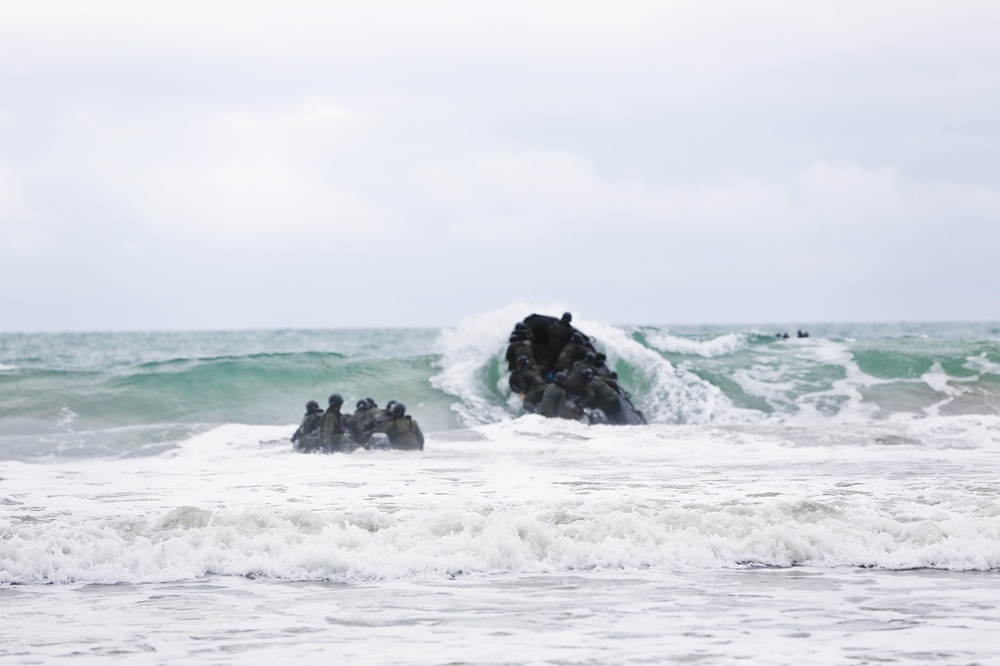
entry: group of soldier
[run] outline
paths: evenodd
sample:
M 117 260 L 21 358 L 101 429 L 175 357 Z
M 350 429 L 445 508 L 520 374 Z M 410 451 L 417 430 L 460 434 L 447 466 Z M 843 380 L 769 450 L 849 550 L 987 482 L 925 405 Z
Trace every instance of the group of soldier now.
M 371 397 L 358 400 L 354 414 L 342 414 L 343 396 L 333 393 L 328 400 L 329 407 L 324 411 L 315 401 L 307 401 L 305 414 L 299 428 L 292 436 L 293 450 L 297 452 L 349 453 L 358 448 L 388 448 L 410 450 L 423 450 L 424 437 L 417 422 L 407 415 L 405 404 L 391 399 L 384 409 L 380 409 Z
M 645 422 L 643 415 L 630 404 L 628 394 L 619 386 L 617 374 L 609 369 L 605 355 L 596 349 L 592 340 L 571 325 L 572 315 L 567 312 L 560 319 L 534 314 L 516 324 L 510 336 L 506 356 L 510 372 L 509 385 L 513 393 L 521 395 L 525 411 L 545 416 L 578 420 L 594 423 L 632 424 Z

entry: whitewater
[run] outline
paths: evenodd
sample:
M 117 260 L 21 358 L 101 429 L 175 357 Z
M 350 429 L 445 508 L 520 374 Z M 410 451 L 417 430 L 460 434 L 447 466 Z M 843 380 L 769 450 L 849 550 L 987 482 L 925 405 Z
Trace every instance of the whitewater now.
M 505 343 L 512 324 L 535 308 L 517 305 L 470 317 L 453 329 L 425 330 L 44 334 L 0 334 L 0 662 L 258 663 L 335 658 L 367 663 L 600 663 L 693 662 L 711 664 L 992 663 L 1000 660 L 993 636 L 1000 622 L 1000 503 L 997 499 L 1000 441 L 1000 326 L 993 324 L 812 325 L 807 339 L 774 337 L 787 328 L 764 325 L 698 327 L 612 326 L 577 313 L 573 323 L 596 339 L 650 426 L 592 426 L 522 414 L 506 386 Z M 428 436 L 424 452 L 370 451 L 330 455 L 293 455 L 289 439 L 307 402 L 337 391 L 349 399 L 403 400 Z

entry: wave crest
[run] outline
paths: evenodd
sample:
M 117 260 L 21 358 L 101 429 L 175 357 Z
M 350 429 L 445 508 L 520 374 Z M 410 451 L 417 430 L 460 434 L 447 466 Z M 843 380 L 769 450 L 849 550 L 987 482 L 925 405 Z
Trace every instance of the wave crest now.
M 704 340 L 680 337 L 664 332 L 652 332 L 646 334 L 645 338 L 649 345 L 662 352 L 677 354 L 696 355 L 708 358 L 730 354 L 743 348 L 747 345 L 747 338 L 745 334 L 739 333 L 730 333 Z

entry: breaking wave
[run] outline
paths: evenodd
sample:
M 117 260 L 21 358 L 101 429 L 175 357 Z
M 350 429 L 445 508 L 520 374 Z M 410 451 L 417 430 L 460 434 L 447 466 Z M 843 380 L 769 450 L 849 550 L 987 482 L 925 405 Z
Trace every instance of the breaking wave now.
M 369 395 L 382 405 L 391 398 L 405 403 L 427 433 L 502 422 L 522 414 L 517 398 L 508 391 L 504 353 L 512 323 L 532 312 L 560 313 L 566 306 L 515 304 L 468 318 L 450 329 L 389 329 L 362 331 L 261 331 L 255 332 L 20 335 L 4 334 L 0 350 L 0 457 L 143 455 L 170 447 L 190 435 L 225 423 L 296 424 L 308 399 L 324 403 L 327 395 L 340 392 L 350 405 Z M 910 325 L 906 328 L 865 325 L 814 327 L 808 339 L 779 339 L 754 327 L 698 327 L 691 329 L 611 326 L 578 313 L 573 324 L 595 339 L 635 404 L 652 424 L 743 423 L 756 420 L 858 422 L 968 414 L 1000 414 L 1000 348 L 995 325 Z

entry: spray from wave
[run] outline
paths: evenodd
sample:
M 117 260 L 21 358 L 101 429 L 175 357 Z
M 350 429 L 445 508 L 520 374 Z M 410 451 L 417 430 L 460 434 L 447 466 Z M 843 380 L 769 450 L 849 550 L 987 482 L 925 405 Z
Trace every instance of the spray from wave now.
M 515 417 L 521 414 L 519 402 L 507 386 L 508 374 L 505 357 L 508 336 L 514 324 L 533 312 L 560 314 L 567 309 L 561 305 L 534 307 L 524 303 L 514 305 L 465 319 L 455 328 L 442 331 L 437 342 L 441 372 L 430 379 L 433 386 L 456 398 L 453 408 L 467 426 L 481 425 Z M 747 414 L 733 405 L 719 388 L 691 373 L 675 366 L 661 355 L 643 344 L 627 331 L 574 314 L 574 326 L 593 338 L 608 357 L 608 365 L 617 372 L 622 386 L 633 395 L 633 401 L 651 423 L 704 423 L 712 421 L 746 420 Z

